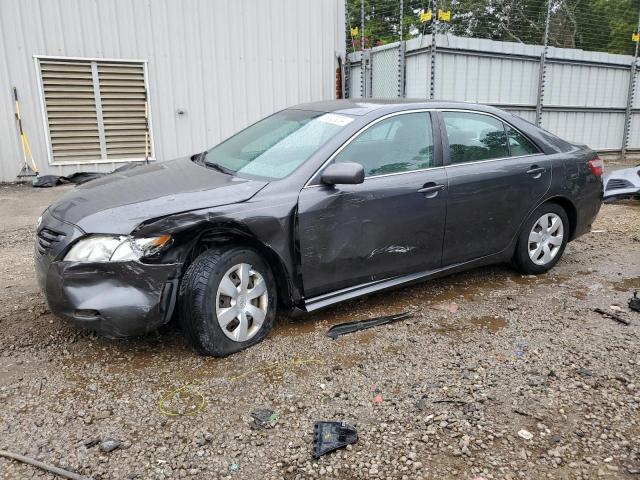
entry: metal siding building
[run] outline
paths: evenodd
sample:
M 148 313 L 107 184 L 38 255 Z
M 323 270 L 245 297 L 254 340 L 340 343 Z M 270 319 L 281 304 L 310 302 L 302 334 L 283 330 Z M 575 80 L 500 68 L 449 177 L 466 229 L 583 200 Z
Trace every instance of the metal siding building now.
M 204 150 L 258 119 L 285 107 L 302 102 L 334 98 L 337 54 L 344 58 L 344 0 L 143 0 L 0 0 L 0 181 L 14 181 L 21 167 L 22 151 L 14 113 L 13 86 L 18 90 L 24 129 L 29 139 L 39 172 L 62 175 L 80 171 L 110 171 L 119 165 L 111 159 L 50 165 L 49 129 L 45 104 L 49 99 L 41 99 L 40 57 L 62 57 L 93 60 L 136 61 L 145 66 L 149 107 L 151 156 L 161 161 Z M 62 93 L 72 82 L 63 80 L 57 87 Z M 85 79 L 78 84 L 91 85 L 89 65 Z M 97 107 L 89 114 L 95 119 Z M 80 68 L 71 64 L 71 70 Z

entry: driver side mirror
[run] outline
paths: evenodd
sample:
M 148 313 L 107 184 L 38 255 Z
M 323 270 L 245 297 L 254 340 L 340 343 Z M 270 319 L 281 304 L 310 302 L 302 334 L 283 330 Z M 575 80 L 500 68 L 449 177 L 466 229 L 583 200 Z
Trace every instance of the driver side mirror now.
M 354 162 L 343 162 L 341 163 L 333 163 L 326 168 L 321 175 L 320 179 L 322 183 L 326 185 L 347 184 L 360 184 L 364 182 L 364 169 L 361 164 Z

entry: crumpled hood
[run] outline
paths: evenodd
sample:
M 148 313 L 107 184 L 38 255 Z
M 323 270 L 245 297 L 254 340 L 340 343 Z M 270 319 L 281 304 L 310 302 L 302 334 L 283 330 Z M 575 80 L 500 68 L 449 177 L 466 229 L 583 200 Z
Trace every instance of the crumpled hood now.
M 102 233 L 129 234 L 140 222 L 182 212 L 236 203 L 248 200 L 264 187 L 268 182 L 235 177 L 194 163 L 186 157 L 170 161 L 139 167 L 108 175 L 78 186 L 49 207 L 51 214 L 61 220 L 75 225 L 88 233 Z

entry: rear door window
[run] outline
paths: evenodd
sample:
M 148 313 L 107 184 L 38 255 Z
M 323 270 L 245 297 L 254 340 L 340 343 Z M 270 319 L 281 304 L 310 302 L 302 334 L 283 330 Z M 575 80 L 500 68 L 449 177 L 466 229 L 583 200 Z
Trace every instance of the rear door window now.
M 442 112 L 443 116 L 449 145 L 450 162 L 454 164 L 501 158 L 510 157 L 505 125 L 499 120 L 487 115 L 463 112 Z
M 407 172 L 434 167 L 433 144 L 431 117 L 428 112 L 418 112 L 392 116 L 373 125 L 360 134 L 335 157 L 335 162 L 355 162 L 363 165 L 366 177 L 395 173 Z
M 512 156 L 519 156 L 530 155 L 540 153 L 537 147 L 529 140 L 523 135 L 519 132 L 512 128 L 507 125 L 507 133 L 511 155 Z

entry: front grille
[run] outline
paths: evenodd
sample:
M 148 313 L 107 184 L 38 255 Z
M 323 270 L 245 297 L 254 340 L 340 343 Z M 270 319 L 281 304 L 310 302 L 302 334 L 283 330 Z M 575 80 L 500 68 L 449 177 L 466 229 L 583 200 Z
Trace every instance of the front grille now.
M 53 245 L 55 243 L 63 239 L 66 235 L 63 233 L 55 231 L 51 229 L 45 227 L 40 230 L 37 234 L 37 245 L 36 245 L 38 252 L 42 255 L 47 254 Z
M 620 189 L 633 188 L 633 184 L 630 182 L 624 179 L 612 179 L 608 181 L 606 186 L 606 190 L 615 190 Z

